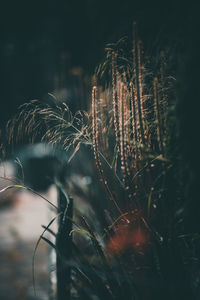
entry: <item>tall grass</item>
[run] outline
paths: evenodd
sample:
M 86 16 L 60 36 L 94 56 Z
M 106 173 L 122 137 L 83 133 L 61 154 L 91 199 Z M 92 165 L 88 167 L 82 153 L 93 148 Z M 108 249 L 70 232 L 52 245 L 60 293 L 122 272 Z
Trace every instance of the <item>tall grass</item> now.
M 64 150 L 69 152 L 69 164 L 76 160 L 77 152 L 83 150 L 81 145 L 85 144 L 93 148 L 96 169 L 99 175 L 99 180 L 106 193 L 97 193 L 98 180 L 93 179 L 93 188 L 83 196 L 79 196 L 86 199 L 92 196 L 93 200 L 89 202 L 94 212 L 95 202 L 102 203 L 103 212 L 95 211 L 94 215 L 102 217 L 95 220 L 88 217 L 87 212 L 82 213 L 80 209 L 75 207 L 74 218 L 76 222 L 72 231 L 73 239 L 71 259 L 63 263 L 70 265 L 72 270 L 71 281 L 72 299 L 170 299 L 188 299 L 188 287 L 185 274 L 184 251 L 180 249 L 185 241 L 185 236 L 180 225 L 182 216 L 180 212 L 180 207 L 173 202 L 172 198 L 176 200 L 172 190 L 173 163 L 170 159 L 169 147 L 170 133 L 168 126 L 169 97 L 174 97 L 172 87 L 174 83 L 173 77 L 169 76 L 163 53 L 157 60 L 158 64 L 151 63 L 146 59 L 141 41 L 138 37 L 137 26 L 133 23 L 133 43 L 123 39 L 114 44 L 109 44 L 106 48 L 106 57 L 104 62 L 98 66 L 95 76 L 95 84 L 92 88 L 91 99 L 91 108 L 89 112 L 78 112 L 73 116 L 66 104 L 58 104 L 55 98 L 48 104 L 41 104 L 37 100 L 22 106 L 18 115 L 7 127 L 9 139 L 13 140 L 25 135 L 39 138 L 43 141 L 55 144 L 62 144 Z M 72 191 L 75 202 L 78 193 L 77 188 Z

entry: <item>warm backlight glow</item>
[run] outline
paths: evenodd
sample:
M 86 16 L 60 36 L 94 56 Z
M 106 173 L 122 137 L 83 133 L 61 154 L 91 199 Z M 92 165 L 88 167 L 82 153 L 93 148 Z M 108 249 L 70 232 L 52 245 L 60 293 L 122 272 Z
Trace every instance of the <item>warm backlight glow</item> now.
M 109 240 L 107 248 L 109 252 L 113 254 L 115 253 L 119 253 L 129 249 L 136 250 L 138 250 L 142 248 L 149 243 L 149 236 L 147 232 L 141 228 L 139 227 L 135 229 L 125 228 L 121 228 L 117 229 L 116 233 Z

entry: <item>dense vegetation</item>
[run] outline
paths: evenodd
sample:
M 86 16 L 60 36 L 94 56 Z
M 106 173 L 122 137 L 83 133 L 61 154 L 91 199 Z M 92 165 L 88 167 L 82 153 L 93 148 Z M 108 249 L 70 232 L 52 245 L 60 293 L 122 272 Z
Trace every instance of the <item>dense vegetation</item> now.
M 199 250 L 198 205 L 196 195 L 198 183 L 198 172 L 196 134 L 197 117 L 192 104 L 188 106 L 188 99 L 196 96 L 197 83 L 193 81 L 194 77 L 188 75 L 195 66 L 194 58 L 188 54 L 189 58 L 186 62 L 181 76 L 175 78 L 173 69 L 164 50 L 157 57 L 147 58 L 138 36 L 136 24 L 133 25 L 133 42 L 123 38 L 115 44 L 106 45 L 106 60 L 98 67 L 92 81 L 91 108 L 89 112 L 78 112 L 73 116 L 65 103 L 59 103 L 53 97 L 49 103 L 43 104 L 36 101 L 23 105 L 20 114 L 8 124 L 8 135 L 12 141 L 16 137 L 27 135 L 55 145 L 62 145 L 68 156 L 68 161 L 64 163 L 62 176 L 56 178 L 56 184 L 67 190 L 74 199 L 73 228 L 70 233 L 73 238 L 68 241 L 72 246 L 70 256 L 63 260 L 63 265 L 70 269 L 70 291 L 72 299 L 192 299 L 197 299 L 200 295 Z M 188 125 L 187 110 L 194 112 L 194 117 Z M 191 153 L 190 146 L 194 151 L 194 157 Z

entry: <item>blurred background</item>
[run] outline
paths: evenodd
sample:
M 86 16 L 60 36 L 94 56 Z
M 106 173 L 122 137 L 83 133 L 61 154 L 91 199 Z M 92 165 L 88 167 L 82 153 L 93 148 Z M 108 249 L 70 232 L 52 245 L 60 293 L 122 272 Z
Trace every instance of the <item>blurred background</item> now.
M 59 101 L 65 101 L 73 113 L 80 109 L 86 109 L 90 106 L 91 78 L 96 66 L 104 59 L 104 49 L 107 43 L 115 42 L 124 35 L 132 36 L 132 24 L 135 19 L 138 23 L 140 36 L 149 55 L 154 56 L 163 49 L 172 49 L 174 65 L 174 73 L 179 72 L 183 57 L 194 47 L 193 42 L 197 38 L 198 26 L 197 7 L 191 2 L 184 6 L 183 1 L 87 0 L 31 1 L 5 1 L 1 3 L 0 30 L 0 99 L 1 103 L 0 116 L 1 144 L 6 144 L 7 138 L 5 128 L 6 124 L 16 113 L 19 105 L 34 99 L 46 102 L 49 97 L 48 93 L 54 94 Z M 36 262 L 38 294 L 35 298 L 32 287 L 31 262 L 34 246 L 42 230 L 41 224 L 47 224 L 49 219 L 48 212 L 46 205 L 39 197 L 26 191 L 13 190 L 6 194 L 0 195 L 0 299 L 38 299 L 42 300 L 48 299 L 49 285 L 48 267 L 46 261 L 48 247 L 41 241 Z M 57 169 L 53 167 L 57 158 L 50 151 L 46 159 L 41 146 L 36 156 L 34 147 L 28 148 L 24 141 L 15 148 L 7 147 L 1 158 L 0 177 L 16 177 L 16 164 L 12 161 L 17 157 L 21 157 L 22 164 L 27 166 L 26 171 L 29 183 L 44 194 L 50 200 L 54 201 L 56 197 L 55 190 L 50 181 L 44 184 L 39 180 L 34 181 L 43 162 L 41 179 L 50 174 L 55 174 Z M 7 180 L 1 178 L 1 189 L 10 184 Z M 52 163 L 49 171 L 49 158 Z M 36 160 L 29 163 L 32 158 Z
M 86 106 L 90 99 L 84 100 L 79 95 L 74 98 L 73 89 L 75 85 L 79 92 L 83 90 L 83 86 L 88 76 L 93 73 L 96 66 L 104 58 L 104 50 L 106 43 L 114 42 L 123 36 L 131 33 L 133 19 L 138 22 L 140 36 L 149 51 L 159 51 L 161 47 L 174 46 L 183 42 L 183 38 L 190 34 L 190 27 L 194 20 L 196 9 L 192 3 L 185 5 L 179 1 L 144 1 L 128 0 L 124 1 L 116 0 L 72 0 L 62 0 L 58 1 L 7 1 L 1 4 L 0 32 L 1 32 L 0 50 L 1 68 L 0 73 L 1 91 L 0 95 L 2 108 L 0 113 L 1 129 L 5 125 L 8 119 L 12 117 L 19 105 L 32 99 L 44 100 L 48 93 L 55 92 L 62 98 L 70 103 L 70 108 L 74 111 Z

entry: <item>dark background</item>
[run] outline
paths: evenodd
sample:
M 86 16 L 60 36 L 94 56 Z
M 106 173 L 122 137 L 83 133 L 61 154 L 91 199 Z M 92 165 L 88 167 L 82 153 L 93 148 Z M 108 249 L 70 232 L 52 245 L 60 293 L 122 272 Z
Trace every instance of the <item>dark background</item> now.
M 70 84 L 69 70 L 79 67 L 79 73 L 91 74 L 94 70 L 96 65 L 103 59 L 106 42 L 113 42 L 125 34 L 130 34 L 133 20 L 138 22 L 140 35 L 147 47 L 151 48 L 152 53 L 158 49 L 178 44 L 179 50 L 185 47 L 184 43 L 195 27 L 194 23 L 197 7 L 190 2 L 185 5 L 180 1 L 145 1 L 127 0 L 123 1 L 117 0 L 91 0 L 31 1 L 7 1 L 1 4 L 0 29 L 0 99 L 1 103 L 0 120 L 2 132 L 8 119 L 12 117 L 19 105 L 33 99 L 43 100 L 49 92 L 53 92 L 59 83 L 62 88 Z M 64 79 L 60 80 L 59 73 L 65 74 Z M 75 108 L 80 107 L 77 102 Z
M 84 108 L 78 97 L 74 97 L 68 93 L 76 83 L 80 84 L 80 80 L 76 80 L 92 74 L 96 66 L 104 57 L 104 50 L 106 43 L 114 42 L 124 35 L 131 35 L 132 23 L 135 19 L 138 24 L 140 36 L 148 53 L 154 57 L 163 49 L 173 57 L 172 71 L 177 79 L 177 95 L 178 111 L 174 114 L 176 119 L 172 125 L 171 133 L 175 132 L 175 136 L 171 143 L 171 152 L 173 164 L 178 162 L 171 181 L 174 181 L 171 188 L 170 200 L 177 200 L 175 190 L 177 190 L 177 183 L 181 182 L 181 194 L 185 201 L 185 215 L 186 233 L 199 232 L 200 225 L 199 192 L 199 171 L 200 167 L 199 150 L 199 81 L 200 60 L 199 37 L 199 8 L 196 1 L 189 1 L 185 3 L 178 1 L 95 0 L 35 1 L 29 0 L 25 2 L 19 1 L 7 1 L 1 5 L 0 15 L 0 128 L 5 139 L 5 123 L 16 113 L 18 105 L 36 98 L 45 101 L 47 94 L 67 88 L 66 99 L 70 97 L 70 108 L 74 111 L 78 108 Z M 33 178 L 39 179 L 36 168 Z M 180 128 L 179 132 L 176 136 L 177 130 L 176 126 Z M 41 168 L 40 162 L 37 169 Z M 45 174 L 40 174 L 43 179 Z

